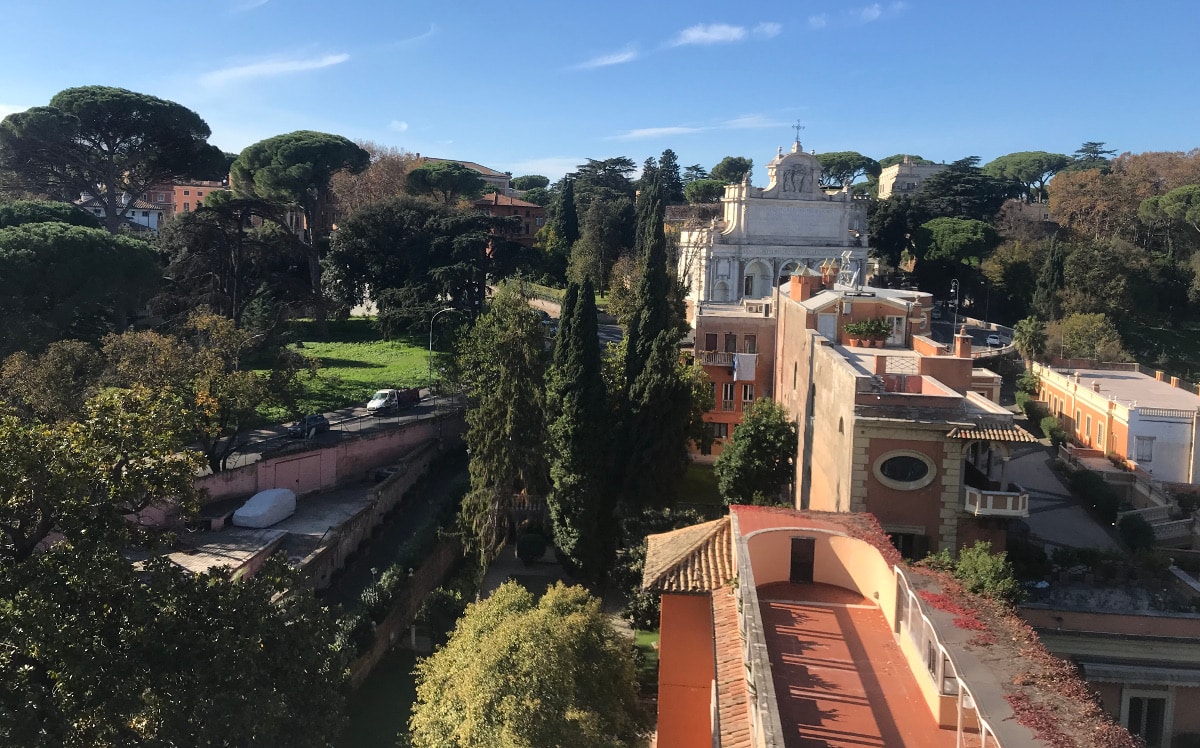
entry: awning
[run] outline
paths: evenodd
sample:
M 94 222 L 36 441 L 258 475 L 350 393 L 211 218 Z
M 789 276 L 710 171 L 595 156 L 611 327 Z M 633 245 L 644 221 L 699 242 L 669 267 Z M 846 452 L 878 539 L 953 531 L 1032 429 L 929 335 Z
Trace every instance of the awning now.
M 981 440 L 985 441 L 1036 443 L 1040 441 L 1027 431 L 1018 426 L 1014 425 L 1006 427 L 956 427 L 948 433 L 948 437 L 971 441 Z

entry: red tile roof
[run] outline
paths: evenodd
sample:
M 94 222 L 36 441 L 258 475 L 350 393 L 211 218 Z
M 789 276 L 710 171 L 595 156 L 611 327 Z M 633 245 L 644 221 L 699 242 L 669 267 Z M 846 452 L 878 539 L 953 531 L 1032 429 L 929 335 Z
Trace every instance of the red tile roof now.
M 734 576 L 732 556 L 730 521 L 727 517 L 721 519 L 649 537 L 643 576 L 643 589 L 655 592 L 689 593 L 706 592 L 720 588 Z
M 731 590 L 719 589 L 712 592 L 712 601 L 716 666 L 717 697 L 720 737 L 719 748 L 749 748 L 752 744 L 752 737 L 749 704 L 737 610 L 737 602 Z
M 498 193 L 491 193 L 480 198 L 474 201 L 474 205 L 478 207 L 497 206 L 524 207 L 542 209 L 542 206 L 513 197 L 501 195 Z

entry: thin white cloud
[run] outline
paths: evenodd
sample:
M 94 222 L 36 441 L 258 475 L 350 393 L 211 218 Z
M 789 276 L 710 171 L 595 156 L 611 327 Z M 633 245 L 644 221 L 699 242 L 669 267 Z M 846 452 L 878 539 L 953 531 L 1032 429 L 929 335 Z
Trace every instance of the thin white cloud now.
M 394 132 L 404 132 L 408 130 L 409 126 L 407 122 L 402 120 L 393 120 L 388 124 L 388 129 Z
M 707 45 L 742 41 L 746 37 L 747 33 L 744 27 L 725 24 L 699 24 L 682 30 L 675 39 L 671 42 L 671 46 L 699 45 Z
M 808 18 L 808 24 L 810 28 L 817 29 L 825 28 L 828 24 L 829 19 L 828 14 L 821 14 L 813 15 Z
M 225 67 L 199 76 L 202 85 L 212 88 L 220 87 L 230 83 L 258 78 L 264 78 L 322 69 L 343 63 L 349 59 L 349 54 L 342 53 L 338 54 L 329 54 L 314 58 L 304 59 L 286 59 L 276 58 L 238 66 Z
M 634 129 L 608 138 L 614 140 L 628 141 L 652 139 L 667 136 L 689 134 L 703 131 L 708 128 L 681 126 L 669 126 L 665 127 L 655 127 Z
M 240 13 L 252 10 L 267 4 L 270 0 L 241 0 L 241 2 L 234 2 L 230 9 L 230 13 Z
M 587 70 L 627 63 L 635 60 L 638 56 L 637 52 L 632 46 L 620 51 L 595 57 L 574 66 L 574 69 Z
M 714 131 L 756 129 L 783 128 L 787 124 L 760 114 L 747 114 L 710 125 L 700 126 L 669 126 L 640 128 L 627 131 L 605 138 L 609 140 L 628 141 L 653 139 L 679 135 L 686 135 Z
M 775 22 L 761 22 L 754 28 L 753 33 L 757 36 L 765 38 L 772 38 L 779 35 L 782 31 L 782 24 Z
M 883 14 L 883 8 L 879 3 L 875 3 L 854 11 L 862 23 L 869 23 L 879 19 Z
M 719 129 L 763 129 L 781 127 L 785 126 L 785 124 L 775 119 L 759 114 L 750 114 L 737 117 L 722 123 Z

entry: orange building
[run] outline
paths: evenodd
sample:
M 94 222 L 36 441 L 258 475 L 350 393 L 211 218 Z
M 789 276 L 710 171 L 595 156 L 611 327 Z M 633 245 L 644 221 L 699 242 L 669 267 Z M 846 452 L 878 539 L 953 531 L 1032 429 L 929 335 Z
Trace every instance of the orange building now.
M 809 270 L 793 276 L 778 295 L 774 397 L 798 423 L 799 441 L 795 479 L 797 508 L 874 513 L 906 558 L 921 558 L 927 551 L 954 550 L 982 539 L 1004 548 L 1009 519 L 1028 516 L 1028 493 L 1007 479 L 1010 444 L 1036 440 L 1014 423 L 1013 413 L 998 405 L 999 376 L 986 369 L 974 369 L 970 337 L 958 335 L 952 348 L 929 337 L 931 295 L 917 291 L 846 286 L 836 282 L 837 263 L 828 262 L 819 274 Z M 878 346 L 856 345 L 846 326 L 866 320 L 883 320 L 889 334 Z
M 1137 364 L 1103 364 L 1087 361 L 1054 366 L 1032 363 L 1032 370 L 1040 379 L 1039 398 L 1075 441 L 1099 455 L 1113 454 L 1135 469 L 1156 481 L 1195 484 L 1200 483 L 1200 396 L 1185 388 L 1177 377 L 1167 377 L 1161 370 L 1152 376 L 1142 373 Z
M 1055 746 L 1133 747 L 1131 735 L 1101 715 L 1088 698 L 1062 696 L 1067 686 L 1086 694 L 1084 687 L 1063 672 L 1012 614 L 961 594 L 953 583 L 933 572 L 905 567 L 870 516 L 735 505 L 724 519 L 649 537 L 642 589 L 661 594 L 657 747 L 668 748 L 817 745 L 833 748 L 871 746 L 931 748 L 1051 746 L 1012 705 L 1022 703 L 1053 704 L 1053 718 L 1073 732 Z
M 520 225 L 499 233 L 501 236 L 529 247 L 533 246 L 536 232 L 544 225 L 546 218 L 546 209 L 542 206 L 498 193 L 491 193 L 474 201 L 474 207 L 493 217 L 503 218 L 516 217 L 520 218 Z
M 712 380 L 714 408 L 703 416 L 713 438 L 712 449 L 704 455 L 693 445 L 693 459 L 699 462 L 710 462 L 719 455 L 741 421 L 745 409 L 757 399 L 771 397 L 774 371 L 775 335 L 775 319 L 773 298 L 761 299 L 748 299 L 738 302 L 701 302 L 694 307 L 695 345 L 694 358 Z

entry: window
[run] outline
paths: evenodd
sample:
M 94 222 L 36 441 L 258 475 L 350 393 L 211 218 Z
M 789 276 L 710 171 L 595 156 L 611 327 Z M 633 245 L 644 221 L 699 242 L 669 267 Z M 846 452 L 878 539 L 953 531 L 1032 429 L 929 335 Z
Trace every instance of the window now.
M 736 353 L 737 349 L 737 335 L 733 333 L 726 333 L 724 336 L 724 352 L 731 353 Z
M 931 631 L 926 631 L 926 665 L 928 671 L 932 677 L 936 678 L 939 661 L 938 648 L 936 641 Z
M 545 222 L 545 218 L 541 216 L 539 216 L 535 218 L 535 225 L 540 226 L 538 227 L 543 226 Z
M 1151 463 L 1153 458 L 1154 437 L 1138 436 L 1136 439 L 1136 461 L 1140 463 Z
M 150 214 L 149 211 L 143 211 L 142 214 L 143 217 L 148 218 L 149 218 Z
M 1073 424 L 1076 435 L 1079 433 L 1079 427 L 1081 419 L 1081 411 L 1078 409 L 1076 409 L 1074 415 L 1074 424 Z
M 743 344 L 744 352 L 748 354 L 757 354 L 757 336 L 754 334 L 746 334 L 744 337 Z
M 188 190 L 184 190 L 183 193 L 184 196 L 190 196 L 190 191 Z
M 941 691 L 942 695 L 951 696 L 957 695 L 959 690 L 958 681 L 953 664 L 948 657 L 944 655 L 942 665 L 942 680 Z
M 717 351 L 717 333 L 705 333 L 704 342 L 704 351 Z
M 742 398 L 744 403 L 752 403 L 754 400 L 754 384 L 742 384 Z
M 202 192 L 204 191 L 197 191 L 197 197 L 202 197 L 204 193 Z
M 728 423 L 709 422 L 705 424 L 708 427 L 710 435 L 715 439 L 724 439 L 728 438 Z
M 754 284 L 752 275 L 746 275 L 744 279 L 743 296 L 753 296 Z
M 884 454 L 876 460 L 873 466 L 873 472 L 877 480 L 887 487 L 900 490 L 916 490 L 930 485 L 936 477 L 936 469 L 934 463 L 923 453 L 912 450 L 896 450 Z
M 1122 722 L 1131 733 L 1142 738 L 1148 748 L 1165 748 L 1168 744 L 1165 738 L 1169 735 L 1169 715 L 1168 710 L 1169 692 L 1126 690 L 1122 711 Z
M 190 204 L 189 202 L 185 202 L 184 204 L 183 202 L 183 211 L 185 212 L 189 212 L 190 210 Z
M 1092 418 L 1089 413 L 1086 417 L 1085 421 L 1084 438 L 1086 439 L 1091 434 L 1092 430 Z
M 797 389 L 798 373 L 798 362 L 793 362 L 793 390 Z
M 1104 441 L 1103 424 L 1097 422 L 1096 431 L 1096 448 L 1103 450 L 1104 448 Z
M 735 385 L 731 382 L 727 382 L 722 385 L 722 410 L 729 411 L 734 410 L 734 403 Z

